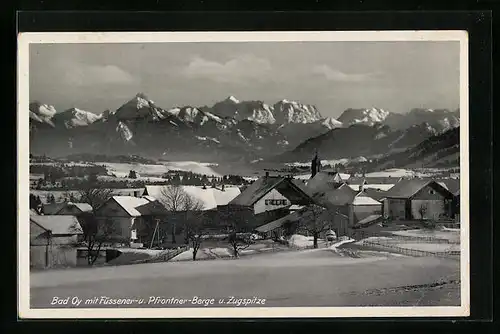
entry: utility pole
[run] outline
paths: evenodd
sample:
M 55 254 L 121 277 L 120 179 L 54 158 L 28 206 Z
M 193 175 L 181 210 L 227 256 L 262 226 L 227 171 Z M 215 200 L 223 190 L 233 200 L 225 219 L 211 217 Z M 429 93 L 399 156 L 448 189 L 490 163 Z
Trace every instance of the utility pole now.
M 151 239 L 150 248 L 150 249 L 152 248 L 154 239 L 159 225 L 160 219 L 156 219 L 156 223 L 153 235 Z M 158 235 L 158 241 L 159 239 L 159 233 Z

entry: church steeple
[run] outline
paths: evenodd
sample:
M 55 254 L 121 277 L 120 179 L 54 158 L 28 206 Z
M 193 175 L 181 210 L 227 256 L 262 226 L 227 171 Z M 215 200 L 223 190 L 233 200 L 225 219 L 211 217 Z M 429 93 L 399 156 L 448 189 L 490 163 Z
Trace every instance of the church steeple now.
M 319 151 L 315 150 L 315 155 L 311 162 L 311 178 L 313 177 L 320 171 L 321 167 L 321 162 L 318 155 L 318 152 Z

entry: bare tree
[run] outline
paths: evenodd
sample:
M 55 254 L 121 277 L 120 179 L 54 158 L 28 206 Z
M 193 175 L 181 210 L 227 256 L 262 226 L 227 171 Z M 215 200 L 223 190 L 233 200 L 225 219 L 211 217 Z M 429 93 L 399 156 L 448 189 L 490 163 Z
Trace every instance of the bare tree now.
M 322 233 L 330 229 L 331 225 L 331 222 L 327 220 L 327 210 L 319 205 L 313 204 L 308 206 L 305 210 L 299 212 L 299 226 L 313 236 L 313 247 L 318 249 L 318 240 L 321 234 Z
M 249 247 L 252 243 L 250 237 L 248 233 L 238 233 L 234 228 L 230 233 L 228 237 L 228 242 L 230 245 L 233 251 L 235 258 L 239 258 L 240 252 L 245 249 Z
M 177 212 L 182 212 L 186 215 L 184 220 L 185 224 L 186 238 L 188 242 L 192 242 L 194 237 L 193 230 L 200 230 L 201 232 L 202 227 L 196 225 L 199 223 L 195 220 L 203 210 L 203 203 L 197 200 L 184 191 L 184 190 L 181 186 L 173 185 L 161 187 L 159 199 L 158 197 L 159 202 L 163 204 L 168 211 Z M 171 230 L 172 242 L 176 244 L 176 222 L 173 221 Z M 199 248 L 199 244 L 201 244 L 201 239 L 196 241 L 197 247 L 196 252 Z M 190 233 L 190 238 L 186 237 L 188 232 Z
M 187 243 L 189 244 L 193 251 L 193 261 L 195 261 L 198 252 L 200 248 L 206 234 L 206 230 L 204 225 L 204 221 L 205 217 L 203 209 L 204 206 L 202 202 L 191 196 L 187 194 L 184 200 L 185 215 L 184 226 L 185 235 Z
M 233 251 L 233 255 L 237 258 L 239 257 L 241 250 L 248 248 L 251 244 L 250 234 L 244 233 L 247 223 L 244 212 L 239 210 L 233 209 L 227 207 L 225 210 L 221 210 L 219 213 L 220 220 L 224 222 L 228 229 L 228 236 L 226 239 L 231 247 Z
M 77 217 L 82 228 L 84 241 L 87 247 L 87 259 L 89 265 L 93 265 L 99 257 L 101 249 L 104 244 L 118 242 L 125 242 L 126 240 L 116 234 L 117 228 L 113 220 L 109 219 L 99 219 L 91 212 L 85 212 Z
M 104 203 L 110 198 L 112 197 L 112 190 L 103 188 L 91 187 L 86 188 L 79 191 L 79 197 L 78 201 L 83 203 L 87 203 L 95 210 Z

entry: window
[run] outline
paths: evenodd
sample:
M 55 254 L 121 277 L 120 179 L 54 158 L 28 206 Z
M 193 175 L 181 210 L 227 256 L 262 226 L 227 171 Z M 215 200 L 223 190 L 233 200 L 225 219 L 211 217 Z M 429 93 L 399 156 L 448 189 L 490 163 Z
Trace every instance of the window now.
M 429 194 L 433 195 L 434 193 L 435 195 L 435 191 L 432 189 L 430 189 L 429 192 Z
M 265 205 L 272 205 L 274 206 L 285 205 L 287 204 L 287 200 L 285 199 L 266 199 L 265 201 Z

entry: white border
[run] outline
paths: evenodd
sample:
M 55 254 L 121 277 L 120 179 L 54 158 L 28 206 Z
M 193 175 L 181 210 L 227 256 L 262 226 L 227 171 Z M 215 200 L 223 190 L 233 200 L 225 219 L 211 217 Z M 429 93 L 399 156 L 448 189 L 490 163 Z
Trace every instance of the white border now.
M 469 202 L 468 91 L 468 35 L 466 31 L 374 31 L 324 32 L 320 31 L 296 32 L 288 32 L 105 32 L 80 33 L 76 32 L 46 33 L 19 33 L 18 38 L 18 163 L 18 308 L 20 318 L 239 318 L 328 317 L 462 317 L 470 315 L 469 228 Z M 283 42 L 285 41 L 456 41 L 460 42 L 460 121 L 461 225 L 461 306 L 457 307 L 347 307 L 219 308 L 115 309 L 30 309 L 29 228 L 29 117 L 27 111 L 29 107 L 29 44 L 34 43 L 149 43 L 186 42 Z

